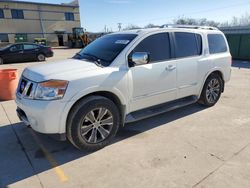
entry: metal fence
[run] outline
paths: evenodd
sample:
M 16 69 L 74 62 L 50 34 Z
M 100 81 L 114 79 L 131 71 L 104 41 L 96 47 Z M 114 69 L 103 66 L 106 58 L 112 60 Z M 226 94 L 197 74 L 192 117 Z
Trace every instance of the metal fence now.
M 236 59 L 250 60 L 250 28 L 249 26 L 247 27 L 230 27 L 220 28 L 221 31 L 224 32 L 225 35 L 228 41 L 231 53 L 233 58 Z

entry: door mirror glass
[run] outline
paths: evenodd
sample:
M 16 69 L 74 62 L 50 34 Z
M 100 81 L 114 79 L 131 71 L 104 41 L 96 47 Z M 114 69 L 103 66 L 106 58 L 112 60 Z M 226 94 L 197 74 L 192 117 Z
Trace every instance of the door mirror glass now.
M 132 54 L 132 59 L 131 59 L 134 64 L 135 62 L 135 65 L 140 65 L 147 64 L 149 61 L 149 54 L 146 52 L 136 52 Z

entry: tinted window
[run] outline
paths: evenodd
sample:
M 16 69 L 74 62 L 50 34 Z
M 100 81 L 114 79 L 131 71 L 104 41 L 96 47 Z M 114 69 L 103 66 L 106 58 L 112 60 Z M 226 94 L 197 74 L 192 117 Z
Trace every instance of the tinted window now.
M 65 20 L 74 21 L 74 14 L 69 12 L 66 12 L 65 15 Z
M 0 18 L 4 18 L 4 14 L 3 9 L 0 9 Z
M 77 54 L 73 57 L 77 59 L 82 59 L 97 60 L 101 65 L 105 66 L 109 66 L 111 63 L 120 53 L 137 35 L 133 34 L 113 34 L 111 35 L 106 35 L 102 37 L 97 39 L 88 45 Z
M 219 34 L 208 34 L 208 36 L 209 50 L 210 54 L 212 54 L 226 52 L 227 50 L 227 46 L 225 40 L 223 36 Z
M 198 54 L 199 55 L 203 54 L 202 53 L 203 48 L 202 47 L 202 39 L 201 35 L 197 34 L 195 34 L 197 42 Z
M 145 52 L 149 53 L 150 58 L 150 62 L 154 62 L 166 60 L 170 59 L 171 55 L 170 49 L 169 34 L 167 33 L 158 33 L 160 34 L 155 34 L 148 37 L 138 44 L 138 46 L 132 51 L 135 52 Z
M 10 51 L 14 52 L 17 51 L 23 50 L 23 45 L 21 44 L 16 44 L 18 45 L 13 45 L 10 49 Z
M 9 34 L 0 34 L 0 42 L 9 42 L 8 35 Z
M 37 45 L 29 44 L 24 44 L 24 50 L 29 50 L 34 49 L 39 47 Z
M 197 34 L 192 33 L 176 32 L 175 35 L 175 48 L 176 58 L 179 58 L 193 56 L 200 55 L 202 51 L 202 43 L 201 36 Z
M 14 19 L 24 19 L 24 17 L 23 10 L 12 9 L 11 12 L 13 20 Z

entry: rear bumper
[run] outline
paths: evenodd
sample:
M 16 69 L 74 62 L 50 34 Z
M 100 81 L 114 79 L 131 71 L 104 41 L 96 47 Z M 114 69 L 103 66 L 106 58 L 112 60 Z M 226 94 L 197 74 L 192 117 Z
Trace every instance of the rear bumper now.
M 47 57 L 53 57 L 54 56 L 54 52 L 48 52 L 44 55 Z

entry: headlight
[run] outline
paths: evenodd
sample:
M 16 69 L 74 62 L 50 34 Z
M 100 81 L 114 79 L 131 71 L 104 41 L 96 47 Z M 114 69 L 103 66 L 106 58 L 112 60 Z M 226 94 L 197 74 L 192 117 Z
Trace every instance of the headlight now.
M 67 85 L 68 87 L 68 81 L 60 80 L 49 80 L 49 81 L 38 83 L 35 93 L 34 99 L 47 100 L 54 100 L 63 98 L 64 95 L 66 91 Z

